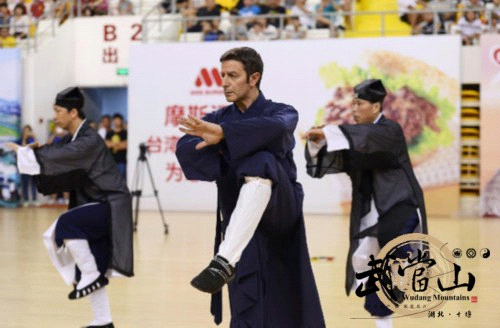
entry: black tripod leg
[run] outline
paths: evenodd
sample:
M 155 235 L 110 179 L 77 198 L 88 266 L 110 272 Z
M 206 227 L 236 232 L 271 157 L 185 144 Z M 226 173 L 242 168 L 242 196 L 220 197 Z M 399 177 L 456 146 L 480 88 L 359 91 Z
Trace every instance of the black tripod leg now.
M 152 187 L 153 187 L 154 194 L 156 198 L 160 214 L 164 227 L 164 233 L 167 234 L 169 233 L 168 225 L 167 224 L 164 217 L 160 202 L 158 195 L 158 192 L 155 185 L 151 170 L 149 164 L 149 163 L 146 158 L 146 164 L 150 179 Z
M 139 202 L 141 194 L 141 192 L 140 190 L 136 190 L 135 193 L 136 193 L 135 198 L 136 196 L 135 212 L 134 227 L 134 231 L 137 231 L 138 220 L 139 206 Z
M 136 163 L 135 171 L 134 173 L 132 190 L 131 195 L 132 193 L 132 200 L 134 196 L 135 198 L 136 196 L 135 202 L 136 200 L 134 215 L 134 231 L 137 231 L 138 220 L 139 206 L 139 201 L 140 197 L 142 194 L 142 189 L 141 168 L 141 161 L 139 158 Z

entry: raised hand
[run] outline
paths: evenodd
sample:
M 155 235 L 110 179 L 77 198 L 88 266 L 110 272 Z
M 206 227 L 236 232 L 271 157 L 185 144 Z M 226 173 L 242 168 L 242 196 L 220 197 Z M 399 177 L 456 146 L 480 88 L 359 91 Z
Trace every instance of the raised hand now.
M 203 141 L 197 144 L 195 148 L 198 150 L 210 145 L 218 144 L 224 137 L 223 131 L 220 125 L 202 120 L 193 116 L 189 115 L 188 117 L 182 117 L 178 119 L 178 123 L 182 125 L 179 129 L 183 132 L 190 135 L 199 137 L 203 139 Z

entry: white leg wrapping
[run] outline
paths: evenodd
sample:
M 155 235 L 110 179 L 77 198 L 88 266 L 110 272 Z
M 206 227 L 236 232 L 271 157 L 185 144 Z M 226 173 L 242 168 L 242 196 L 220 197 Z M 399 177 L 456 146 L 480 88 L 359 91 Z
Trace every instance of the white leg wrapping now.
M 230 221 L 226 229 L 224 240 L 220 244 L 218 255 L 224 257 L 234 267 L 239 260 L 244 250 L 253 236 L 270 199 L 272 182 L 271 180 L 254 177 L 246 177 L 245 182 L 241 188 L 236 206 L 231 216 Z
M 392 328 L 392 318 L 391 316 L 387 316 L 385 317 L 380 317 L 376 319 L 375 320 L 376 324 L 376 328 Z
M 80 289 L 88 285 L 100 276 L 94 257 L 91 252 L 87 239 L 65 239 L 64 243 L 70 253 L 78 266 L 81 272 L 81 279 L 77 285 L 77 289 Z
M 94 316 L 95 319 L 89 324 L 90 326 L 95 325 L 104 325 L 108 324 L 112 322 L 111 312 L 110 307 L 108 295 L 105 287 L 104 287 L 88 295 L 89 300 L 91 305 Z

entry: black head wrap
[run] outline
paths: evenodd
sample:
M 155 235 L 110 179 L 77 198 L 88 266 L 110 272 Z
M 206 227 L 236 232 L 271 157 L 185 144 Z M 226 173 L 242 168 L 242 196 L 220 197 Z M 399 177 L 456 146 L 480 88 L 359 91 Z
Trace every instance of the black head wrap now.
M 379 102 L 383 102 L 384 99 L 387 93 L 380 79 L 369 79 L 362 82 L 354 87 L 355 98 L 363 99 L 373 103 Z
M 69 112 L 73 107 L 77 109 L 80 117 L 84 118 L 85 116 L 82 110 L 84 103 L 84 97 L 79 88 L 77 87 L 70 87 L 58 93 L 55 100 L 55 105 L 63 107 L 68 109 Z

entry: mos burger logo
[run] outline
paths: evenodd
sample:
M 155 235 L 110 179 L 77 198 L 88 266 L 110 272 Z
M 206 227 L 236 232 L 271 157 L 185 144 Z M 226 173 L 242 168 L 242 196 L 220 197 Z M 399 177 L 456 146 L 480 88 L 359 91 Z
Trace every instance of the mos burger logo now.
M 196 87 L 200 87 L 204 86 L 208 87 L 215 86 L 221 87 L 222 85 L 222 80 L 218 69 L 213 67 L 210 71 L 206 68 L 202 68 L 195 81 L 195 83 Z
M 195 79 L 194 85 L 195 89 L 190 91 L 191 95 L 218 95 L 223 94 L 222 85 L 222 79 L 219 71 L 216 67 L 209 69 L 203 66 L 199 72 Z
M 495 45 L 497 46 L 492 47 L 490 53 L 490 58 L 495 65 L 500 66 L 500 45 Z

